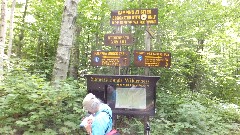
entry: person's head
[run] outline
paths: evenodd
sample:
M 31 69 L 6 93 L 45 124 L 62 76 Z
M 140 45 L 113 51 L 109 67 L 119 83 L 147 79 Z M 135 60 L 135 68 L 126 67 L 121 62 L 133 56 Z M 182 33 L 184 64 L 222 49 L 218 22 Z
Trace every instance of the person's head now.
M 83 104 L 83 108 L 89 112 L 92 113 L 96 113 L 98 111 L 99 107 L 99 106 L 101 102 L 97 97 L 96 99 L 96 96 L 91 93 L 90 93 L 86 95 L 82 103 Z

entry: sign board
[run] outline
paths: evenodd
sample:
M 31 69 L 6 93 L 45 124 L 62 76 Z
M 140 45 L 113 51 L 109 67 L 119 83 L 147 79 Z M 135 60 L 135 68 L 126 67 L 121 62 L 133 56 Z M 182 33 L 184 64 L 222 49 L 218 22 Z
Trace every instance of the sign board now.
M 134 65 L 138 67 L 165 67 L 169 68 L 171 65 L 171 53 L 165 52 L 161 52 L 145 51 L 139 51 L 135 50 L 134 53 Z
M 111 108 L 114 114 L 121 115 L 134 115 L 153 116 L 155 113 L 156 91 L 156 85 L 157 81 L 161 78 L 158 76 L 148 76 L 128 75 L 84 75 L 87 79 L 87 87 L 88 93 L 92 93 L 95 95 L 105 103 L 107 103 Z
M 105 34 L 104 37 L 104 44 L 107 45 L 128 45 L 133 44 L 133 38 L 132 34 L 122 34 L 119 33 L 115 34 Z
M 111 14 L 110 25 L 114 26 L 129 25 L 157 25 L 158 23 L 158 9 L 137 9 L 133 10 L 128 9 L 130 10 L 117 10 L 111 11 Z
M 91 65 L 94 66 L 129 66 L 130 64 L 130 52 L 128 51 L 92 51 L 91 54 Z

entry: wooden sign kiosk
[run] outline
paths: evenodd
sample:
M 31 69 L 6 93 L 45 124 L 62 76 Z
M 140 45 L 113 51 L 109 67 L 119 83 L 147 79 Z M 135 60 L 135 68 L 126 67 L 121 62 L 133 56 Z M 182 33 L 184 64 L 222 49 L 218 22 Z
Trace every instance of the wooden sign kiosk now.
M 161 77 L 155 76 L 149 76 L 127 75 L 84 75 L 87 79 L 87 87 L 88 93 L 92 93 L 102 100 L 102 101 L 110 106 L 114 114 L 119 115 L 150 116 L 154 116 L 155 112 L 156 92 L 156 83 L 159 79 Z
M 171 65 L 171 54 L 166 52 L 154 52 L 150 51 L 150 42 L 152 37 L 153 39 L 153 34 L 150 29 L 150 25 L 158 25 L 158 9 L 131 9 L 127 10 L 117 10 L 111 11 L 110 26 L 117 26 L 116 33 L 106 34 L 104 37 L 104 44 L 108 46 L 116 46 L 116 51 L 92 51 L 91 62 L 91 66 L 109 66 L 114 67 L 118 69 L 118 73 L 114 71 L 114 75 L 84 75 L 87 79 L 87 88 L 88 92 L 94 94 L 104 102 L 108 104 L 112 108 L 113 114 L 113 119 L 115 124 L 116 119 L 116 115 L 123 115 L 144 116 L 144 135 L 149 135 L 150 133 L 149 116 L 154 116 L 155 112 L 156 94 L 156 84 L 160 77 L 158 76 L 149 76 L 149 67 L 162 67 L 169 68 Z M 131 52 L 127 51 L 122 51 L 121 46 L 129 45 L 133 43 L 133 39 L 132 34 L 126 34 L 122 33 L 122 25 L 146 25 L 145 38 L 145 51 L 134 51 L 134 65 L 137 67 L 145 67 L 145 75 L 120 75 L 120 71 L 121 67 L 126 67 L 130 65 L 130 59 Z

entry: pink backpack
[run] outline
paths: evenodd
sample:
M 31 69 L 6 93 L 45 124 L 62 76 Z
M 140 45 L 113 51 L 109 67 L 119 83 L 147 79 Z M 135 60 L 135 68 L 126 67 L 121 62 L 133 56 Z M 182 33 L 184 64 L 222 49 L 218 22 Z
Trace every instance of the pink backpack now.
M 120 135 L 120 134 L 116 129 L 113 129 L 108 133 L 105 135 Z

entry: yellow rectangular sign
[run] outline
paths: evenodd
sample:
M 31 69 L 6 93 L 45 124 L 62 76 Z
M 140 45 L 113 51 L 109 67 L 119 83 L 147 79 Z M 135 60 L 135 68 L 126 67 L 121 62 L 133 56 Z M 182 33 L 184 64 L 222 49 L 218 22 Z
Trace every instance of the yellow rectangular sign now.
M 133 44 L 133 38 L 132 34 L 125 34 L 121 33 L 117 33 L 115 34 L 105 34 L 104 37 L 104 44 L 107 45 L 117 46 L 122 45 L 129 45 Z
M 138 67 L 164 67 L 169 68 L 171 65 L 171 53 L 165 52 L 160 52 L 144 51 L 136 51 L 135 49 L 134 54 L 134 65 Z
M 130 64 L 130 52 L 128 51 L 92 51 L 91 56 L 91 65 L 94 66 L 129 66 Z
M 158 9 L 137 9 L 133 10 L 117 10 L 111 11 L 111 14 L 110 25 L 114 26 L 127 25 L 157 25 L 158 23 Z

